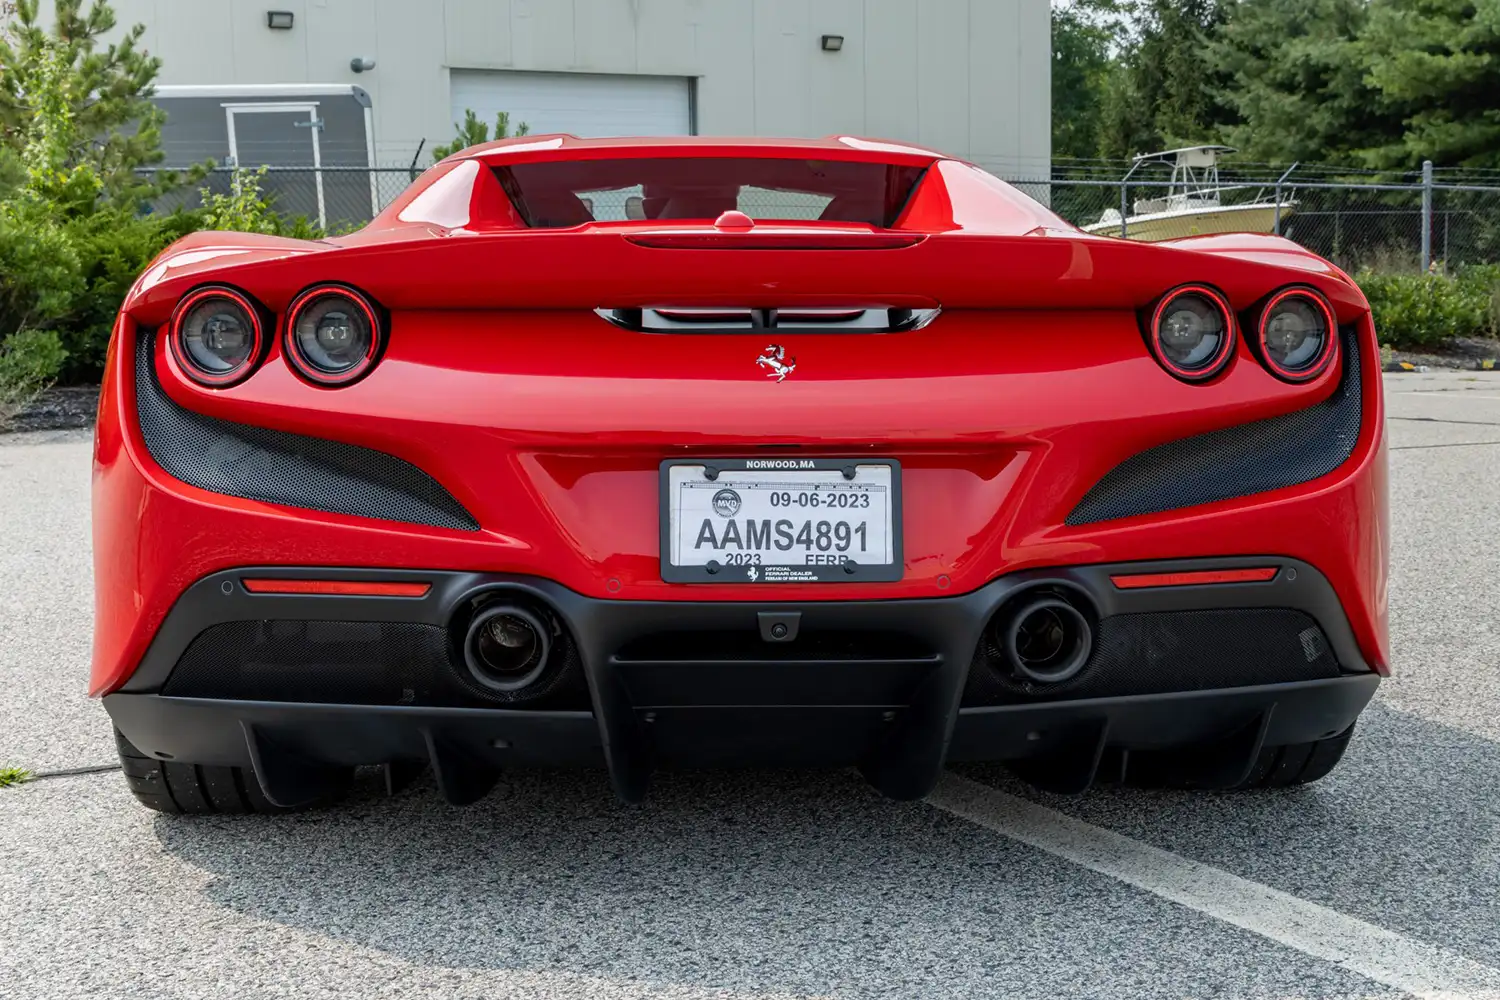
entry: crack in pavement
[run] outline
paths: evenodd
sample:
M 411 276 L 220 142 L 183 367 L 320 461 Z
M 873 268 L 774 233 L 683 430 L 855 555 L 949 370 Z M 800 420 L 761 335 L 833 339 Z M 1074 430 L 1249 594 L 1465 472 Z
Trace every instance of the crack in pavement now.
M 1401 416 L 1388 415 L 1386 419 L 1396 421 L 1443 423 L 1463 425 L 1488 426 L 1500 426 L 1500 421 L 1459 420 L 1444 418 Z
M 1500 441 L 1479 441 L 1477 442 L 1454 442 L 1417 445 L 1391 446 L 1389 451 L 1420 450 L 1443 448 L 1500 445 Z
M 49 778 L 79 776 L 113 772 L 121 770 L 122 766 L 118 764 L 105 764 L 38 772 L 32 774 L 30 780 L 35 781 Z

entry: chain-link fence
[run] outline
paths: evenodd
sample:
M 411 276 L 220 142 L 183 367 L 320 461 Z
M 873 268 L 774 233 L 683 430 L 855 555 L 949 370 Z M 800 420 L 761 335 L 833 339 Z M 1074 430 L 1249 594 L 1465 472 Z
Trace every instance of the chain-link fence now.
M 1289 168 L 1260 164 L 1222 166 L 1212 184 L 1192 191 L 1171 183 L 1170 168 L 1132 172 L 1133 163 L 1074 161 L 1057 164 L 1050 179 L 1011 181 L 1076 225 L 1097 232 L 1143 240 L 1167 239 L 1220 232 L 1276 232 L 1351 270 L 1412 271 L 1500 263 L 1500 172 L 1434 170 L 1429 166 L 1422 173 L 1394 175 L 1296 163 Z
M 421 171 L 406 167 L 311 167 L 264 167 L 264 174 L 256 178 L 261 192 L 271 198 L 277 211 L 289 217 L 301 217 L 329 232 L 344 232 L 364 225 L 408 187 Z M 204 192 L 213 195 L 230 195 L 234 190 L 236 171 L 228 168 L 214 169 L 195 184 L 183 186 L 157 199 L 150 207 L 152 211 L 169 212 L 178 208 L 196 208 L 202 205 Z
M 1015 177 L 991 164 L 990 169 L 1074 224 L 1092 231 L 1146 241 L 1232 231 L 1278 232 L 1349 270 L 1411 271 L 1500 261 L 1500 173 L 1430 170 L 1411 175 L 1363 173 L 1342 168 L 1296 165 L 1291 169 L 1253 164 L 1222 167 L 1213 186 L 1185 192 L 1171 184 L 1168 170 L 1131 170 L 1136 164 L 1101 161 L 1069 161 L 1056 164 L 1049 179 Z M 259 183 L 283 214 L 303 216 L 331 233 L 360 227 L 398 196 L 421 171 L 405 167 L 268 168 Z M 816 219 L 827 200 L 768 191 L 755 193 L 752 216 Z M 234 171 L 225 169 L 213 171 L 198 184 L 163 197 L 152 208 L 165 211 L 202 202 L 199 188 L 226 195 L 233 189 Z M 590 206 L 597 218 L 630 218 L 635 216 L 630 192 L 602 192 Z

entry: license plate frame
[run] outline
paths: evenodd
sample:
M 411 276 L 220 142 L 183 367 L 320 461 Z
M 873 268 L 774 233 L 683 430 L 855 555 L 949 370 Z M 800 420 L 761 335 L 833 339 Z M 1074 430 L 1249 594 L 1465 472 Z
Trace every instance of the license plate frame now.
M 898 460 L 883 458 L 764 456 L 760 457 L 671 459 L 661 462 L 659 475 L 660 571 L 664 583 L 754 584 L 898 582 L 904 576 L 901 466 Z M 738 482 L 734 474 L 784 475 L 802 473 L 839 473 L 841 482 L 848 482 L 846 470 L 883 466 L 889 470 L 887 537 L 890 543 L 890 563 L 845 563 L 816 565 L 773 563 L 758 565 L 759 572 L 749 575 L 747 566 L 731 565 L 708 566 L 672 563 L 672 487 L 674 467 L 692 467 L 715 470 L 715 479 L 704 475 L 704 482 L 717 482 L 728 473 L 726 484 Z

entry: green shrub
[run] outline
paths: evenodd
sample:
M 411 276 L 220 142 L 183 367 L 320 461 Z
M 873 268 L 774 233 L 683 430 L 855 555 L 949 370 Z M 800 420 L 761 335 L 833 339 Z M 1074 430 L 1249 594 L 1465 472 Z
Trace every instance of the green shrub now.
M 1467 266 L 1458 273 L 1457 279 L 1468 288 L 1468 292 L 1486 304 L 1486 334 L 1491 337 L 1500 337 L 1500 264 Z
M 1381 341 L 1399 349 L 1434 348 L 1456 337 L 1482 337 L 1492 333 L 1493 301 L 1491 290 L 1479 279 L 1466 279 L 1440 274 L 1381 274 L 1364 271 L 1355 278 L 1370 303 L 1377 333 Z
M 175 239 L 202 227 L 193 213 L 179 213 L 156 217 L 138 217 L 108 206 L 91 214 L 57 220 L 36 202 L 18 199 L 0 203 L 0 334 L 32 327 L 56 330 L 69 359 L 60 376 L 68 382 L 97 378 L 117 310 L 131 284 L 160 251 Z
M 56 332 L 26 329 L 18 331 L 0 342 L 0 429 L 8 427 L 16 415 L 33 401 L 59 375 L 67 355 Z
M 32 327 L 55 330 L 68 357 L 59 377 L 67 383 L 98 379 L 116 314 L 131 285 L 161 251 L 180 237 L 204 229 L 257 232 L 303 239 L 321 239 L 324 233 L 303 217 L 288 218 L 276 213 L 272 199 L 260 191 L 256 174 L 249 173 L 233 194 L 205 198 L 205 209 L 144 216 L 102 202 L 88 213 L 62 213 L 46 202 L 18 191 L 0 199 L 0 334 Z
M 264 192 L 261 185 L 269 169 L 263 166 L 257 170 L 237 169 L 232 177 L 230 194 L 218 194 L 207 188 L 199 189 L 203 206 L 197 216 L 197 229 L 257 233 L 299 239 L 322 239 L 325 233 L 304 216 L 285 216 L 275 210 L 275 195 Z
M 85 286 L 79 271 L 79 257 L 67 230 L 41 205 L 24 197 L 0 203 L 0 336 L 31 326 L 49 326 L 69 313 Z
M 118 209 L 104 208 L 93 214 L 67 221 L 65 229 L 77 260 L 82 289 L 75 294 L 64 322 L 56 325 L 69 356 L 61 377 L 68 382 L 97 379 L 118 309 L 131 285 L 152 259 L 174 240 L 203 227 L 197 213 L 179 212 L 158 216 L 135 216 Z

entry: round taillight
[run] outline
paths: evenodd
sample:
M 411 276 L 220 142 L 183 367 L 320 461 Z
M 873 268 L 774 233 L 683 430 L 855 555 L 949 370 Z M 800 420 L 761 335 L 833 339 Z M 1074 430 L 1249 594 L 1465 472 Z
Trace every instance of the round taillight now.
M 1234 323 L 1227 303 L 1218 292 L 1203 286 L 1185 286 L 1168 293 L 1158 304 L 1151 314 L 1148 337 L 1153 353 L 1163 368 L 1180 379 L 1195 382 L 1207 380 L 1222 371 L 1232 355 L 1234 339 Z
M 1321 297 L 1306 289 L 1288 289 L 1275 294 L 1261 310 L 1258 321 L 1257 352 L 1265 366 L 1276 376 L 1286 381 L 1301 382 L 1310 380 L 1326 369 L 1334 354 L 1336 322 L 1331 309 Z
M 177 306 L 170 326 L 169 347 L 178 366 L 189 378 L 205 386 L 220 388 L 235 384 L 249 375 L 261 354 L 263 343 L 262 327 L 257 308 L 242 293 L 226 288 L 206 288 L 188 295 Z
M 308 290 L 298 297 L 289 309 L 284 343 L 287 359 L 296 372 L 309 381 L 322 386 L 344 386 L 362 377 L 375 365 L 381 346 L 380 323 L 373 305 L 360 292 L 341 286 L 322 286 Z

